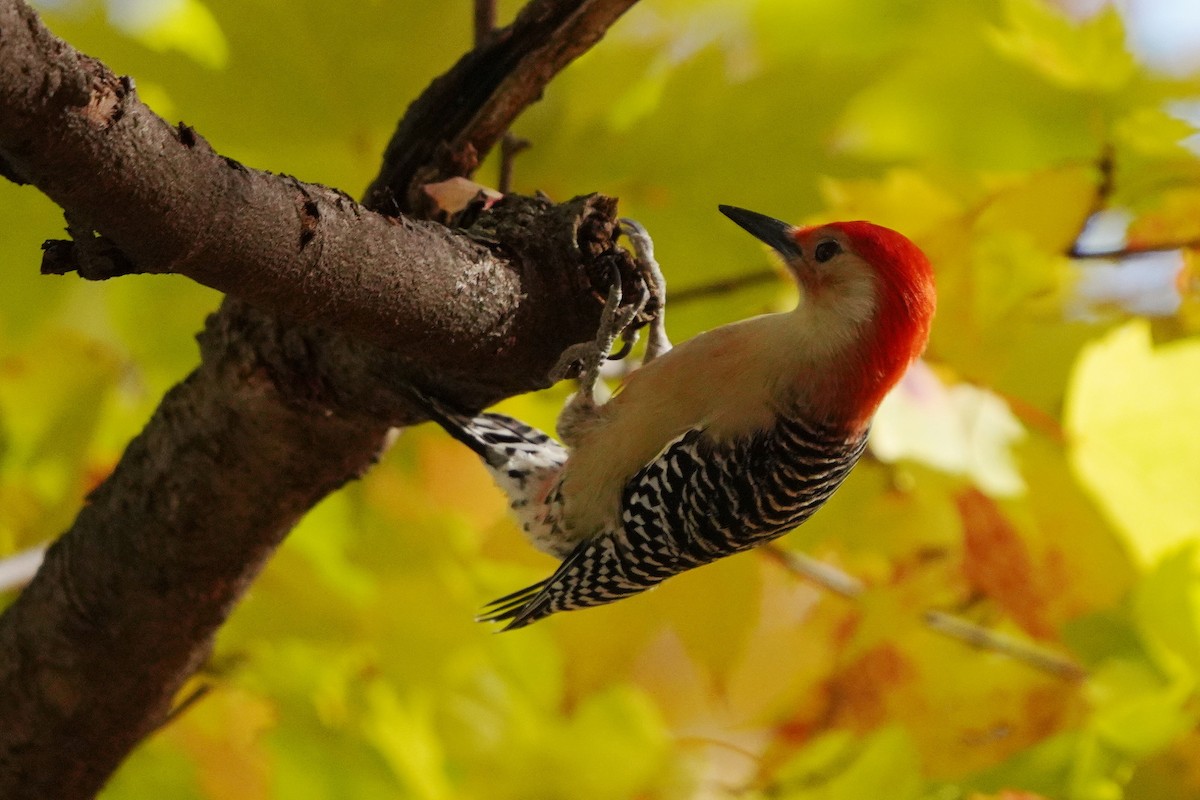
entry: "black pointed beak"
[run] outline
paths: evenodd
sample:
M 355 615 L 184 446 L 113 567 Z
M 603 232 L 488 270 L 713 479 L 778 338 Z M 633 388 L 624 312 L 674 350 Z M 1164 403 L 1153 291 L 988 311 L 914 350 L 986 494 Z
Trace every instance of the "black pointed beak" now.
M 755 237 L 772 248 L 789 261 L 800 257 L 802 253 L 793 236 L 794 226 L 759 213 L 736 207 L 725 205 L 717 206 L 721 212 Z

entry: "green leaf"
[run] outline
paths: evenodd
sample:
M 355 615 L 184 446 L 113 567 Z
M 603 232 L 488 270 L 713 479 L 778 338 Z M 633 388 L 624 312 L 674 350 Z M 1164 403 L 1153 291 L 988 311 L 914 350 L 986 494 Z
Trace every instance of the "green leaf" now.
M 153 797 L 171 798 L 175 800 L 211 800 L 202 791 L 197 781 L 196 768 L 188 754 L 179 748 L 177 744 L 164 737 L 153 737 L 124 762 L 98 796 L 98 800 L 142 800 Z
M 1142 632 L 1164 658 L 1182 661 L 1190 670 L 1194 678 L 1200 678 L 1200 573 L 1197 569 L 1197 544 L 1193 541 L 1163 555 L 1153 569 L 1144 576 L 1134 595 L 1134 615 Z
M 800 752 L 794 759 L 781 769 L 775 780 L 779 788 L 772 796 L 788 800 L 860 800 L 864 798 L 887 798 L 897 800 L 921 797 L 924 787 L 917 753 L 905 731 L 899 728 L 885 728 L 859 741 L 843 731 L 822 736 Z
M 1141 758 L 1159 751 L 1195 723 L 1195 715 L 1186 711 L 1185 707 L 1193 688 L 1191 680 L 1166 681 L 1147 664 L 1134 661 L 1112 660 L 1093 672 L 1087 687 L 1089 698 L 1095 706 L 1091 727 L 1102 743 L 1128 758 Z

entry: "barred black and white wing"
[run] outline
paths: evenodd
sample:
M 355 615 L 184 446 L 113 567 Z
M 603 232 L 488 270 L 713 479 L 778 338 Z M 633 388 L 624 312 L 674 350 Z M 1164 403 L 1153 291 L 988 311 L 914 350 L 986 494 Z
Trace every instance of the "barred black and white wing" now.
M 676 574 L 753 547 L 780 536 L 806 520 L 833 494 L 862 454 L 866 441 L 866 431 L 850 435 L 784 418 L 770 431 L 726 443 L 712 443 L 701 428 L 692 429 L 674 440 L 627 484 L 622 494 L 619 523 L 578 545 L 549 579 L 493 603 L 485 619 L 510 620 L 508 629 L 521 627 L 556 612 L 600 605 L 643 591 Z

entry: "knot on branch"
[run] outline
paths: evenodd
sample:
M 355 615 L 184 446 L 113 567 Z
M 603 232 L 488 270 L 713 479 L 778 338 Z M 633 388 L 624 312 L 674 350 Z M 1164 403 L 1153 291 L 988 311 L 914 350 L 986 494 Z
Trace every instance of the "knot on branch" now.
M 67 230 L 71 240 L 45 240 L 42 245 L 43 255 L 40 271 L 43 275 L 64 275 L 75 271 L 83 279 L 100 281 L 115 277 L 143 272 L 113 241 L 97 233 L 89 226 L 67 215 Z
M 641 276 L 629 252 L 617 244 L 620 233 L 617 217 L 617 199 L 599 194 L 578 196 L 558 205 L 545 195 L 527 196 L 509 194 L 485 209 L 479 204 L 469 205 L 448 224 L 459 227 L 472 239 L 488 247 L 507 260 L 513 260 L 532 267 L 544 275 L 549 270 L 569 279 L 575 291 L 588 292 L 594 297 L 598 307 L 604 304 L 614 273 L 621 276 L 623 290 L 633 296 L 640 288 Z

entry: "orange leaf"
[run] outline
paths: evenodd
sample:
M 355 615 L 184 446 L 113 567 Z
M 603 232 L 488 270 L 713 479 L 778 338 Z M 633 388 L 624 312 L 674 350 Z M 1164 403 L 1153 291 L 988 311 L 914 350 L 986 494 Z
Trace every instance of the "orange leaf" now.
M 991 598 L 1031 635 L 1047 639 L 1054 633 L 1046 617 L 1046 591 L 1027 544 L 996 503 L 977 489 L 971 488 L 958 493 L 955 499 L 964 527 L 964 575 L 972 586 Z

